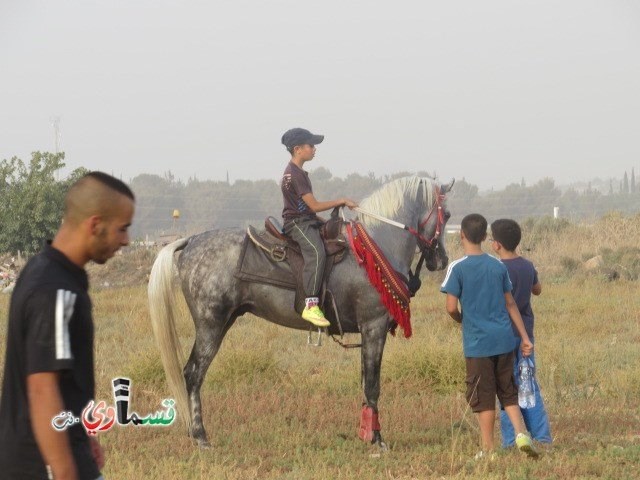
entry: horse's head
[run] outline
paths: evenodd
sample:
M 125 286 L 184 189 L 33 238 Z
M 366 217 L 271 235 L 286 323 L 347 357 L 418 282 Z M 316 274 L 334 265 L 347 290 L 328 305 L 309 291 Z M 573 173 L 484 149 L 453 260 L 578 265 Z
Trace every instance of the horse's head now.
M 426 267 L 429 271 L 442 270 L 446 268 L 448 264 L 448 258 L 445 245 L 445 230 L 446 224 L 450 217 L 450 213 L 446 204 L 446 195 L 453 187 L 455 181 L 453 178 L 450 183 L 445 185 L 441 185 L 439 189 L 436 193 L 435 203 L 427 216 L 421 231 L 422 236 L 430 240 L 430 244 L 425 247 L 424 254 Z
M 410 270 L 415 251 L 414 238 L 423 254 L 420 261 L 420 266 L 425 262 L 428 269 L 432 271 L 447 268 L 448 262 L 444 239 L 445 227 L 450 215 L 446 205 L 446 194 L 453 188 L 454 180 L 445 185 L 439 185 L 431 178 L 424 178 L 416 176 L 409 176 L 390 181 L 361 202 L 361 206 L 358 210 L 362 215 L 361 219 L 364 225 L 372 229 L 372 236 L 376 242 L 399 257 L 404 255 L 409 262 L 405 267 Z M 407 230 L 413 237 L 405 236 L 405 243 L 398 242 L 399 236 L 397 232 L 388 228 L 375 230 L 382 222 Z

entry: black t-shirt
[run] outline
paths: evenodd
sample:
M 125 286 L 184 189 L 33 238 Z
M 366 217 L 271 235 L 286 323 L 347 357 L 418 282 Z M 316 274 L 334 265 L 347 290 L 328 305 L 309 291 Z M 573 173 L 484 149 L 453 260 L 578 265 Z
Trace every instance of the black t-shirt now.
M 283 217 L 285 221 L 298 217 L 306 215 L 316 215 L 304 201 L 301 197 L 308 193 L 312 193 L 312 188 L 308 173 L 300 168 L 292 162 L 289 162 L 284 172 L 281 182 L 281 187 L 284 202 Z
M 34 437 L 29 416 L 26 382 L 29 373 L 59 371 L 59 386 L 66 411 L 71 411 L 80 419 L 83 410 L 95 394 L 93 351 L 94 330 L 91 303 L 88 293 L 88 280 L 85 270 L 72 263 L 64 254 L 47 244 L 42 252 L 29 261 L 18 278 L 10 303 L 6 356 L 0 410 L 0 476 L 4 479 L 47 479 L 46 468 Z M 82 424 L 78 423 L 67 429 L 80 479 L 94 480 L 101 474 L 92 457 L 88 438 Z

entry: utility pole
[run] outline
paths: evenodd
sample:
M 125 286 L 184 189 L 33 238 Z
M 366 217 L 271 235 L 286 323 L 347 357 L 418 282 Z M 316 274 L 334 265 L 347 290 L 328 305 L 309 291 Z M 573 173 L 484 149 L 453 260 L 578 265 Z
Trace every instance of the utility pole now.
M 55 116 L 50 118 L 51 123 L 54 131 L 54 141 L 55 151 L 54 149 L 55 154 L 59 154 L 60 142 L 60 118 L 59 116 Z
M 59 153 L 60 145 L 60 116 L 54 116 L 49 118 L 54 131 L 54 147 L 55 151 L 53 152 L 57 155 Z M 55 171 L 54 176 L 56 181 L 59 181 L 59 171 Z

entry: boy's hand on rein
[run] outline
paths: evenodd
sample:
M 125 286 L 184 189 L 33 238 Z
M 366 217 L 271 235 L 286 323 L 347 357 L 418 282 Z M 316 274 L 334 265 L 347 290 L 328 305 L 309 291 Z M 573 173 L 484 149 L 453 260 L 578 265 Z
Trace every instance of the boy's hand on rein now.
M 352 208 L 358 207 L 358 204 L 355 202 L 351 200 L 347 199 L 343 199 L 343 205 L 349 208 L 350 209 L 354 209 Z
M 523 356 L 527 357 L 531 355 L 533 352 L 534 345 L 528 340 L 523 340 L 521 343 L 521 349 Z

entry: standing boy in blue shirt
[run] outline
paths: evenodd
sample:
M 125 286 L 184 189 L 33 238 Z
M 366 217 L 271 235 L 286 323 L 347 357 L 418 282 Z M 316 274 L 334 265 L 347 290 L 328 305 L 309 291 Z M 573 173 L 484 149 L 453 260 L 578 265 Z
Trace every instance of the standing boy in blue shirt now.
M 530 356 L 534 348 L 525 329 L 516 304 L 511 294 L 512 286 L 505 266 L 497 259 L 482 252 L 481 244 L 486 238 L 487 220 L 479 214 L 470 214 L 463 218 L 461 225 L 461 240 L 465 256 L 451 263 L 441 287 L 442 293 L 447 293 L 446 308 L 451 318 L 462 324 L 464 353 L 466 360 L 467 383 L 466 398 L 479 423 L 482 440 L 482 450 L 475 458 L 480 458 L 494 449 L 493 433 L 495 422 L 496 394 L 517 432 L 516 443 L 519 449 L 534 458 L 538 455 L 525 429 L 518 403 L 518 393 L 513 372 L 515 340 L 513 335 L 512 323 L 522 339 L 521 346 L 523 356 Z M 457 309 L 460 302 L 462 310 Z
M 521 240 L 521 229 L 516 221 L 508 219 L 499 219 L 491 224 L 492 240 L 492 248 L 507 268 L 513 287 L 512 294 L 515 300 L 529 338 L 534 342 L 534 316 L 531 305 L 531 294 L 540 295 L 542 287 L 538 279 L 537 272 L 532 262 L 519 256 L 515 251 Z M 548 417 L 537 382 L 534 377 L 535 406 L 527 409 L 520 409 L 527 429 L 535 440 L 544 443 L 552 443 Z M 513 427 L 506 413 L 502 410 L 500 419 L 502 438 L 502 446 L 506 448 L 514 445 L 515 437 Z M 520 338 L 516 337 L 514 371 L 517 380 L 517 365 L 521 358 L 518 347 Z M 535 361 L 533 353 L 530 358 L 534 363 L 535 369 Z

